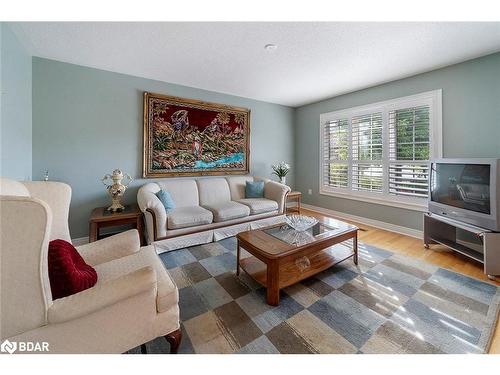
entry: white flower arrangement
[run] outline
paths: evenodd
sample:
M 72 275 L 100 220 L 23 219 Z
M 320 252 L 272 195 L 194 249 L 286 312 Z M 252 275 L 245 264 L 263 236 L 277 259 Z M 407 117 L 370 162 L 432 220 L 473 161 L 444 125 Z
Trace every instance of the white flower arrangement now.
M 290 165 L 287 163 L 283 161 L 278 164 L 276 164 L 272 165 L 273 173 L 275 175 L 281 179 L 287 175 L 290 169 Z

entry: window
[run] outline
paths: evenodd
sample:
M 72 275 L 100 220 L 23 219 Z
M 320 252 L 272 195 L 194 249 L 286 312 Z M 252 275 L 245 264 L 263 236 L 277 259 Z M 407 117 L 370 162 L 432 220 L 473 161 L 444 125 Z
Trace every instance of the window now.
M 428 192 L 428 179 L 429 175 L 428 166 L 428 162 L 430 154 L 430 122 L 429 117 L 430 107 L 427 105 L 422 106 L 395 110 L 389 112 L 389 191 L 391 195 L 427 198 Z
M 426 199 L 428 194 L 429 158 L 441 156 L 441 90 L 434 91 L 360 107 L 328 113 L 321 115 L 321 140 L 320 193 L 414 209 L 421 209 L 426 206 Z
M 356 116 L 351 119 L 351 123 L 352 165 L 351 169 L 352 175 L 351 190 L 382 193 L 383 181 L 382 171 L 383 163 L 382 113 L 372 113 L 372 114 Z
M 323 166 L 324 183 L 330 186 L 338 188 L 346 188 L 348 185 L 348 163 L 347 165 L 349 147 L 348 140 L 348 124 L 347 120 L 338 120 L 327 123 L 324 127 L 324 137 L 327 141 L 327 145 L 324 150 L 324 159 L 328 161 Z

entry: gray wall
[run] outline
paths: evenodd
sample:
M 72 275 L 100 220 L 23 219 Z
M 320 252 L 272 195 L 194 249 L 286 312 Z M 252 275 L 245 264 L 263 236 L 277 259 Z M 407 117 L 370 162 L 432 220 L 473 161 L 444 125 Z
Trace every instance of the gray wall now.
M 148 181 L 140 179 L 142 172 L 143 105 L 142 93 L 147 91 L 245 107 L 251 109 L 251 174 L 270 177 L 270 164 L 283 160 L 292 162 L 294 153 L 293 108 L 182 86 L 33 57 L 33 179 L 41 179 L 45 170 L 49 170 L 51 180 L 68 182 L 74 190 L 70 212 L 70 229 L 73 239 L 88 235 L 88 219 L 92 208 L 106 205 L 110 202 L 99 178 L 119 167 L 136 179 L 125 194 L 126 203 L 135 201 L 138 187 Z M 293 172 L 287 182 L 293 185 Z
M 313 205 L 416 229 L 422 229 L 422 213 L 403 209 L 328 196 L 319 194 L 319 114 L 437 89 L 442 89 L 443 113 L 443 157 L 493 157 L 500 158 L 500 53 L 491 55 L 397 81 L 343 95 L 301 107 L 296 109 L 295 124 L 295 187 L 303 193 L 303 202 Z M 307 194 L 308 189 L 314 190 L 312 195 Z
M 0 154 L 1 158 L 0 171 L 0 176 L 8 177 L 20 180 L 30 180 L 32 173 L 32 74 L 31 55 L 29 55 L 6 23 L 0 23 L 1 57 L 1 79 Z

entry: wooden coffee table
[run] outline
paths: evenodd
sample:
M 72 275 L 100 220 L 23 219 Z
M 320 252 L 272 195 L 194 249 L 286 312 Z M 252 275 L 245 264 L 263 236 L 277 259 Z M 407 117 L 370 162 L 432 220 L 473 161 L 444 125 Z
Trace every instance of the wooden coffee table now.
M 308 231 L 300 233 L 295 231 L 286 224 L 282 224 L 250 231 L 242 232 L 237 235 L 237 276 L 240 272 L 240 267 L 249 275 L 259 283 L 267 288 L 267 304 L 275 306 L 279 304 L 280 290 L 318 273 L 349 258 L 353 258 L 354 264 L 358 264 L 357 227 L 353 225 L 334 219 L 327 219 L 321 221 Z M 353 249 L 347 246 L 333 246 L 349 239 L 353 239 Z M 241 258 L 241 247 L 252 255 L 246 258 Z

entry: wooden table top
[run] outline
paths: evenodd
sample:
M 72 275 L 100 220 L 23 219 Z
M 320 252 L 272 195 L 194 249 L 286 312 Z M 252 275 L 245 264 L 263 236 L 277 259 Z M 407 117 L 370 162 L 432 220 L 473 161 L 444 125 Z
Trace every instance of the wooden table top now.
M 259 229 L 242 232 L 237 235 L 237 239 L 243 243 L 252 247 L 254 251 L 258 252 L 262 256 L 266 258 L 278 258 L 287 256 L 293 253 L 298 252 L 312 246 L 316 246 L 329 241 L 333 238 L 343 237 L 347 234 L 348 238 L 358 231 L 358 227 L 335 219 L 328 220 L 319 220 L 320 224 L 337 229 L 315 236 L 314 240 L 303 245 L 297 245 L 288 243 L 270 234 L 266 233 L 266 230 L 282 226 L 285 224 L 279 224 Z
M 288 197 L 299 196 L 303 194 L 299 191 L 291 191 L 288 193 Z
M 113 213 L 107 211 L 107 207 L 100 207 L 93 209 L 90 218 L 90 222 L 103 222 L 116 220 L 123 219 L 127 219 L 136 218 L 142 214 L 142 212 L 136 203 L 130 205 L 125 205 L 125 210 L 121 212 L 117 212 Z

